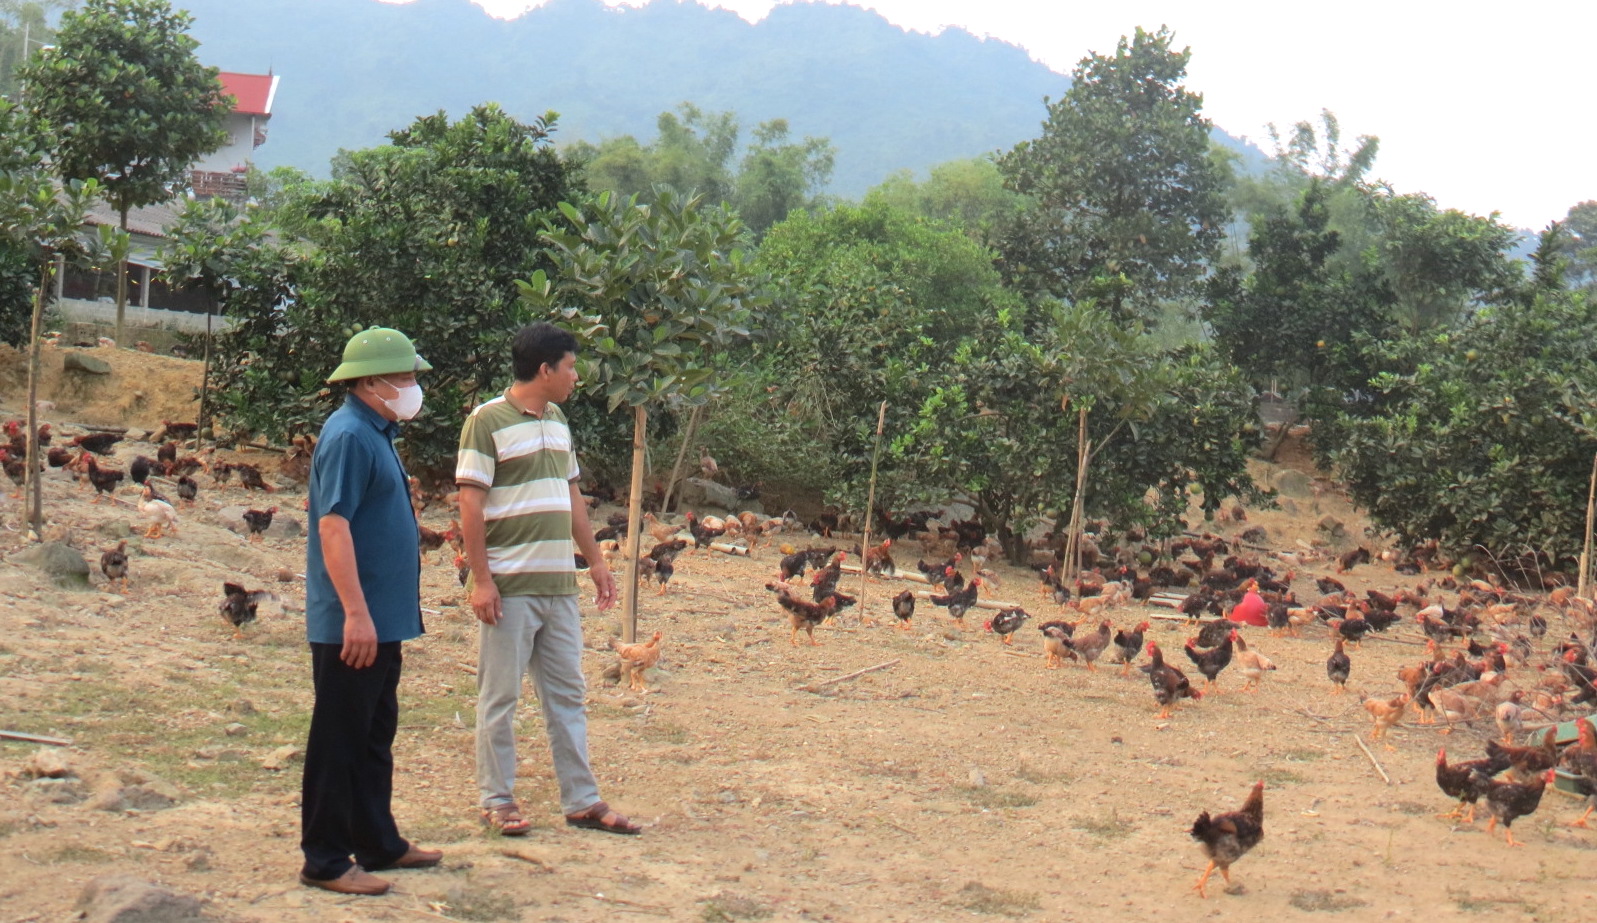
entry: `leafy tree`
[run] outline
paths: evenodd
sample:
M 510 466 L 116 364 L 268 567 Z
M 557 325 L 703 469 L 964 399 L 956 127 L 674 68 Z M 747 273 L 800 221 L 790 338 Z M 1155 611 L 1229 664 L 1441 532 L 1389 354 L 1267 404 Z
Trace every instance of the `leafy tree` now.
M 586 345 L 579 357 L 579 376 L 591 394 L 602 395 L 610 413 L 629 406 L 634 420 L 629 520 L 629 554 L 624 639 L 630 642 L 635 635 L 642 485 L 649 413 L 677 405 L 703 405 L 714 390 L 719 357 L 750 333 L 749 324 L 762 297 L 742 247 L 745 228 L 723 206 L 705 207 L 702 197 L 687 197 L 661 186 L 650 204 L 605 193 L 582 205 L 559 203 L 564 219 L 543 234 L 559 268 L 553 280 L 541 271 L 519 285 L 524 302 L 534 314 L 568 322 Z
M 1088 55 L 1074 69 L 1072 86 L 1059 101 L 1051 102 L 1041 137 L 1017 145 L 997 161 L 1010 187 L 1033 201 L 1002 245 L 1008 275 L 1027 288 L 1074 300 L 1096 298 L 1121 323 L 1135 316 L 1152 319 L 1160 302 L 1188 297 L 1217 254 L 1227 215 L 1224 194 L 1228 173 L 1210 153 L 1210 124 L 1201 114 L 1201 98 L 1182 85 L 1191 51 L 1173 49 L 1173 35 L 1165 28 L 1152 35 L 1139 28 L 1131 39 L 1122 38 L 1114 55 Z
M 743 157 L 737 179 L 735 204 L 740 215 L 755 234 L 760 235 L 795 210 L 820 205 L 819 193 L 829 180 L 835 163 L 835 149 L 826 138 L 806 137 L 800 142 L 789 141 L 789 128 L 786 119 L 773 119 L 760 124 L 753 132 L 753 142 Z
M 326 415 L 335 396 L 322 382 L 355 326 L 390 325 L 406 331 L 435 368 L 426 376 L 427 410 L 407 426 L 404 453 L 421 477 L 444 477 L 451 471 L 461 422 L 470 409 L 504 383 L 506 343 L 525 317 L 514 280 L 552 267 L 539 236 L 558 203 L 581 192 L 580 183 L 550 145 L 553 115 L 525 125 L 488 104 L 453 122 L 443 113 L 425 116 L 390 136 L 391 144 L 347 153 L 327 183 L 286 183 L 269 215 L 281 249 L 271 260 L 251 259 L 226 305 L 234 324 L 217 338 L 220 357 L 213 390 L 230 425 L 278 438 L 313 427 Z
M 1597 346 L 1597 305 L 1582 295 L 1544 287 L 1481 309 L 1458 326 L 1389 345 L 1397 365 L 1410 365 L 1411 374 L 1382 373 L 1372 383 L 1380 397 L 1377 413 L 1346 421 L 1333 457 L 1347 477 L 1352 495 L 1378 525 L 1407 543 L 1435 539 L 1455 554 L 1466 554 L 1479 545 L 1500 557 L 1532 552 L 1542 561 L 1571 562 L 1580 551 L 1584 511 L 1570 499 L 1585 496 L 1593 454 L 1597 449 L 1597 379 L 1590 358 Z
M 932 167 L 926 180 L 918 183 L 912 171 L 904 170 L 894 174 L 867 194 L 868 199 L 879 198 L 894 207 L 960 228 L 983 246 L 996 247 L 1000 233 L 1016 219 L 1024 207 L 1024 197 L 1005 187 L 1003 177 L 992 157 L 983 157 L 949 162 Z
M 14 100 L 18 98 L 21 85 L 16 72 L 29 58 L 54 41 L 55 31 L 51 23 L 51 14 L 75 5 L 74 0 L 0 0 L 0 97 Z
M 27 103 L 52 129 L 54 168 L 66 179 L 97 179 L 108 203 L 119 213 L 121 230 L 126 231 L 129 210 L 166 200 L 185 185 L 194 160 L 226 143 L 223 125 L 229 106 L 214 69 L 200 64 L 194 53 L 198 43 L 186 33 L 192 21 L 188 14 L 173 10 L 167 0 L 89 0 L 83 10 L 64 13 L 52 53 L 35 57 L 20 72 L 28 86 Z M 126 264 L 118 268 L 116 339 L 121 343 L 127 294 Z
M 1379 261 L 1394 298 L 1396 318 L 1410 334 L 1432 329 L 1457 319 L 1473 305 L 1487 301 L 1510 289 L 1519 279 L 1519 270 L 1508 254 L 1518 240 L 1518 231 L 1499 222 L 1495 215 L 1484 218 L 1453 210 L 1439 210 L 1431 198 L 1423 194 L 1399 195 L 1382 188 L 1368 198 L 1372 218 L 1381 233 L 1374 255 Z
M 1568 261 L 1565 278 L 1572 287 L 1597 295 L 1597 200 L 1581 202 L 1570 209 L 1563 224 L 1569 235 L 1562 248 L 1564 255 Z

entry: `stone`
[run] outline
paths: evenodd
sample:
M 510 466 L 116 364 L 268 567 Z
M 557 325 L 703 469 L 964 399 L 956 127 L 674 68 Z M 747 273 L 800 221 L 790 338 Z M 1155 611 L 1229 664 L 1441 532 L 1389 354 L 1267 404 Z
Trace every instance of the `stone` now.
M 116 540 L 128 538 L 133 534 L 133 529 L 127 520 L 114 519 L 99 523 L 96 527 L 96 532 L 104 537 Z
M 1288 468 L 1280 471 L 1274 479 L 1274 486 L 1277 491 L 1285 496 L 1303 499 L 1310 498 L 1313 494 L 1313 483 L 1311 478 L 1303 472 Z
M 156 811 L 168 809 L 176 805 L 179 799 L 178 793 L 169 784 L 156 782 L 123 787 L 120 794 L 124 810 Z
M 44 574 L 63 589 L 84 589 L 89 587 L 89 565 L 81 554 L 66 544 L 58 542 L 46 542 L 30 548 L 16 556 L 15 560 Z
M 291 745 L 286 745 L 276 749 L 262 760 L 262 768 L 272 771 L 277 771 L 285 768 L 302 754 L 301 748 Z
M 62 779 L 74 775 L 68 752 L 60 747 L 43 747 L 32 756 L 27 770 L 29 775 L 34 778 Z
M 248 733 L 248 728 L 244 725 L 237 722 L 227 724 L 223 729 L 226 736 L 233 737 L 246 736 Z
M 109 362 L 78 352 L 67 352 L 63 357 L 63 371 L 76 371 L 94 375 L 109 375 L 112 370 Z
M 701 478 L 686 478 L 682 484 L 680 510 L 693 509 L 701 515 L 719 515 L 724 516 L 740 509 L 740 503 L 734 488 Z
M 1333 536 L 1339 536 L 1344 530 L 1345 526 L 1340 520 L 1329 514 L 1327 514 L 1318 521 L 1317 528 L 1321 531 Z
M 131 876 L 121 875 L 104 875 L 90 881 L 78 898 L 77 906 L 85 923 L 198 923 L 207 919 L 200 900 L 192 896 L 181 894 Z
M 250 700 L 244 699 L 240 699 L 229 705 L 227 709 L 230 713 L 245 716 L 254 715 L 258 713 L 256 708 Z
M 981 788 L 986 787 L 987 782 L 983 773 L 978 769 L 971 769 L 969 775 L 969 783 L 972 788 Z

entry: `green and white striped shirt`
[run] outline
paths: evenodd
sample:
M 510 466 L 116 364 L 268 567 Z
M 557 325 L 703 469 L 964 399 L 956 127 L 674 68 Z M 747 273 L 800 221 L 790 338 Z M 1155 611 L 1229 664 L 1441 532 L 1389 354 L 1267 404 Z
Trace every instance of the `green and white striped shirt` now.
M 489 570 L 502 596 L 552 596 L 577 594 L 569 484 L 580 476 L 572 436 L 562 411 L 553 403 L 547 404 L 542 417 L 519 409 L 502 394 L 476 408 L 465 422 L 460 439 L 456 473 L 457 486 L 477 486 L 487 489 L 484 512 Z

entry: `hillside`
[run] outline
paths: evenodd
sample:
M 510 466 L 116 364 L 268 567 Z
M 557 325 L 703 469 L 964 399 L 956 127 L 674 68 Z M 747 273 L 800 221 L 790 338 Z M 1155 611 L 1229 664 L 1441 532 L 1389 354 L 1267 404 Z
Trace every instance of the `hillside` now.
M 624 133 L 652 139 L 656 115 L 689 100 L 710 111 L 737 111 L 746 130 L 769 118 L 787 117 L 795 135 L 830 136 L 839 151 L 832 192 L 856 197 L 897 169 L 916 169 L 1005 148 L 1036 134 L 1044 113 L 1043 98 L 1065 91 L 1068 79 L 1031 60 L 1023 49 L 951 28 L 936 36 L 903 31 L 869 10 L 821 4 L 782 5 L 754 26 L 730 12 L 663 0 L 640 9 L 609 9 L 597 0 L 555 0 L 512 22 L 495 20 L 467 0 L 422 0 L 402 7 L 366 0 L 183 0 L 195 17 L 201 59 L 223 69 L 282 74 L 270 141 L 259 152 L 259 166 L 292 165 L 321 175 L 337 149 L 371 146 L 418 115 L 444 109 L 456 114 L 490 99 L 525 120 L 553 109 L 560 114 L 558 138 L 595 140 Z

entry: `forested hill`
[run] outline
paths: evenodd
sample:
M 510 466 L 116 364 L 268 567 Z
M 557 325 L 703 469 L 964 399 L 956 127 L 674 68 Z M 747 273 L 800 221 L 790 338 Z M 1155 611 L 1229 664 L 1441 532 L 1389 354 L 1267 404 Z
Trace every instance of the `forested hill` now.
M 652 140 L 656 116 L 688 100 L 709 111 L 734 110 L 747 130 L 768 118 L 788 118 L 794 136 L 828 136 L 838 149 L 832 192 L 854 197 L 900 168 L 917 169 L 1010 146 L 1038 134 L 1046 96 L 1059 97 L 1069 80 L 1032 60 L 1016 46 L 950 29 L 936 36 L 903 31 L 869 10 L 823 4 L 779 5 L 759 25 L 691 2 L 656 1 L 641 9 L 609 9 L 597 0 L 555 0 L 514 21 L 495 20 L 467 0 L 425 0 L 397 6 L 369 0 L 176 0 L 194 14 L 202 61 L 224 69 L 282 75 L 268 142 L 258 153 L 258 166 L 293 165 L 322 175 L 337 149 L 371 146 L 420 115 L 444 109 L 457 116 L 476 103 L 495 100 L 524 121 L 552 109 L 560 114 L 557 140 L 591 140 L 627 133 Z

